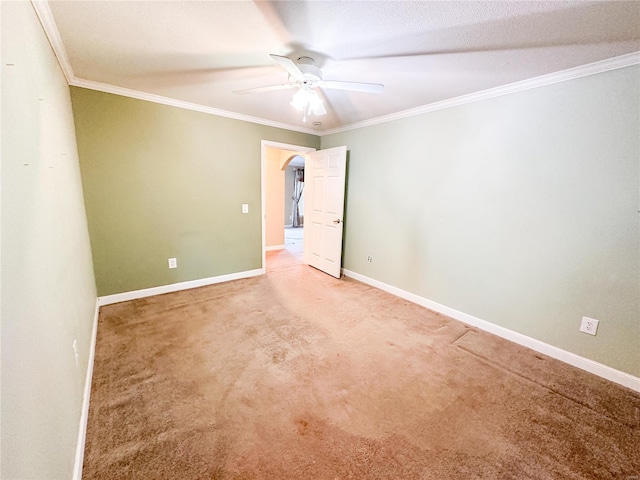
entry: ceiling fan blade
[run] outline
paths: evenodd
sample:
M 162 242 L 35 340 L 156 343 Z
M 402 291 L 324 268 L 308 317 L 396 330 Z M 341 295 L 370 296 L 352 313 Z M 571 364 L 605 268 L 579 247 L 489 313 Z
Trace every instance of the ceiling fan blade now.
M 252 88 L 235 91 L 233 93 L 241 95 L 253 93 L 257 93 L 273 91 L 294 88 L 296 85 L 288 83 L 288 84 L 275 85 L 262 87 Z
M 287 57 L 277 55 L 273 54 L 269 54 L 271 58 L 282 66 L 292 77 L 301 82 L 303 82 L 306 80 L 304 74 L 292 60 Z
M 356 91 L 368 93 L 383 93 L 384 89 L 384 85 L 380 84 L 354 82 L 332 81 L 320 81 L 317 85 L 323 88 L 343 90 Z

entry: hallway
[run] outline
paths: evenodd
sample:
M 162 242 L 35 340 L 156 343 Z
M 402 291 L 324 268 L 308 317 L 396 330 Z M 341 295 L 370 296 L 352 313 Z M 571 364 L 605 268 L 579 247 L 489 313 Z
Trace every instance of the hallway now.
M 304 242 L 303 241 L 303 227 L 287 227 L 284 234 L 285 238 L 284 249 L 266 252 L 267 263 L 266 264 L 267 272 L 293 267 L 303 263 Z

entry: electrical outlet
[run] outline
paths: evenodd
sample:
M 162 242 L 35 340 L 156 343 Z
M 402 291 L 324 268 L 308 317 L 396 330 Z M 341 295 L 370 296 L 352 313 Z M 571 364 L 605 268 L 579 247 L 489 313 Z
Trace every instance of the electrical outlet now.
M 245 214 L 249 213 L 249 205 L 247 204 L 242 204 L 242 213 Z
M 367 262 L 370 263 L 372 263 L 372 256 L 368 256 L 367 258 Z
M 583 317 L 581 324 L 580 331 L 595 336 L 598 328 L 599 320 L 594 319 L 587 317 Z
M 177 267 L 177 259 L 175 258 L 169 258 L 168 261 L 168 265 L 170 269 L 178 268 Z

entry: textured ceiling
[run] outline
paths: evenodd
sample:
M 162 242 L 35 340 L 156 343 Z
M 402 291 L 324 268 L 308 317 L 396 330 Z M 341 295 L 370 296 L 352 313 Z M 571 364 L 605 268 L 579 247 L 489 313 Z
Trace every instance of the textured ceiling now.
M 324 131 L 436 102 L 640 50 L 640 2 L 531 1 L 485 2 L 311 1 L 261 2 L 239 1 L 232 2 L 106 1 L 53 1 L 48 3 L 76 77 L 299 127 L 309 127 Z M 287 82 L 287 73 L 271 60 L 270 53 L 297 58 L 303 55 L 312 56 L 323 71 L 324 79 L 380 83 L 386 86 L 382 95 L 332 90 L 321 90 L 329 114 L 302 122 L 302 114 L 289 106 L 294 90 L 285 90 L 238 96 L 232 91 Z M 313 127 L 309 123 L 321 120 L 322 126 Z

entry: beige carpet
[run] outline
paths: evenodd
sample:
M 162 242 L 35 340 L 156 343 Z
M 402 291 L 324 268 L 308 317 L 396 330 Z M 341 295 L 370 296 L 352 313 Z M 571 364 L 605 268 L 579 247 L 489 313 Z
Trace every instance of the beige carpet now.
M 338 280 L 298 263 L 299 252 L 270 252 L 268 275 L 103 307 L 100 314 L 83 477 L 87 479 L 628 479 L 640 477 L 640 395 L 631 391 L 352 280 Z

